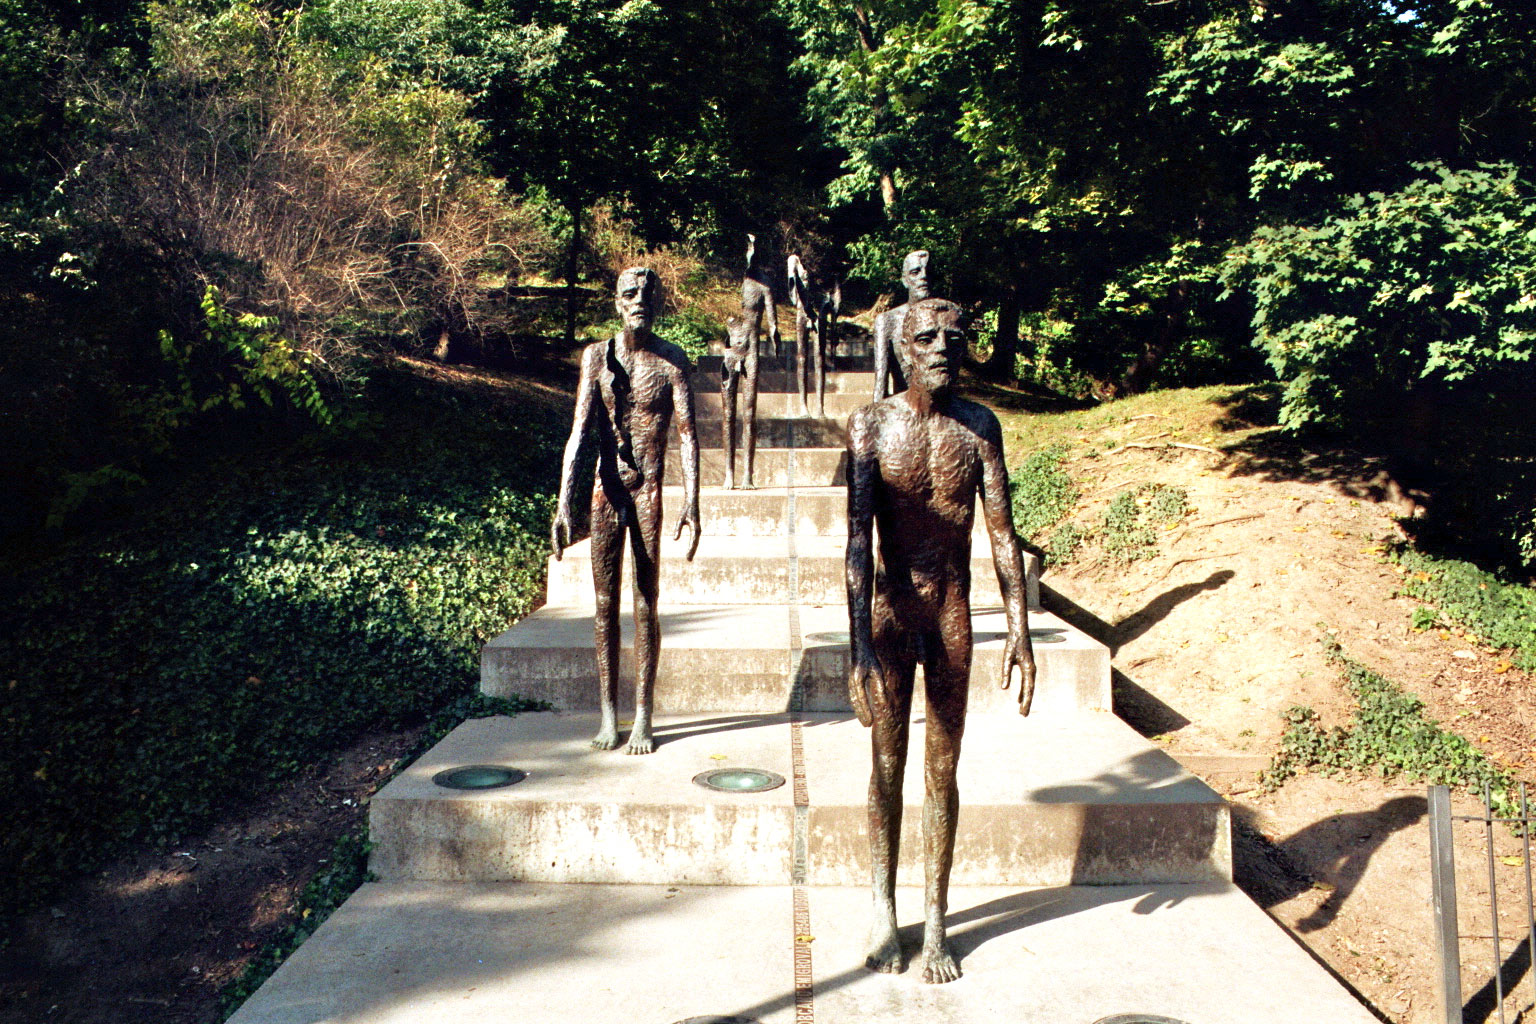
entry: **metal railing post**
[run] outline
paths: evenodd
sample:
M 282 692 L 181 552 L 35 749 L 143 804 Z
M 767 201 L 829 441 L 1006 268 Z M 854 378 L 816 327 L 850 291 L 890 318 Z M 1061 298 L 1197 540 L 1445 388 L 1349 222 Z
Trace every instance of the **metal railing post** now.
M 1449 787 L 1431 785 L 1428 789 L 1433 905 L 1442 1010 L 1445 1024 L 1463 1024 L 1462 1000 L 1452 824 Z

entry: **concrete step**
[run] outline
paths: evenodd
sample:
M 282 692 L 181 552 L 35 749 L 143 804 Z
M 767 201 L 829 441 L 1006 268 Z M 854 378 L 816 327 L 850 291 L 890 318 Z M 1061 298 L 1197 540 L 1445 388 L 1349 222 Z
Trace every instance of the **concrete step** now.
M 771 392 L 757 394 L 757 413 L 760 422 L 764 417 L 775 416 L 803 417 L 804 413 L 797 389 L 792 389 L 789 393 Z M 830 386 L 824 397 L 825 417 L 844 425 L 849 415 L 871 401 L 872 393 L 863 390 L 843 393 L 831 391 Z M 721 419 L 723 402 L 717 381 L 711 387 L 695 392 L 695 415 L 700 419 Z M 738 393 L 737 402 L 738 417 L 744 406 L 744 398 Z M 816 396 L 813 389 L 809 398 L 812 409 L 816 409 Z
M 874 974 L 863 967 L 869 895 L 859 888 L 586 886 L 390 882 L 366 884 L 343 905 L 237 1013 L 229 1024 L 570 1024 L 621 1024 L 738 1018 L 772 1024 L 1082 1024 L 1133 1012 L 1201 1024 L 1373 1024 L 1377 1019 L 1242 892 L 1223 883 L 1034 889 L 954 887 L 949 894 L 950 937 L 964 976 L 945 986 L 922 986 L 911 966 L 901 975 Z M 903 944 L 911 956 L 920 942 L 921 892 L 903 889 L 897 895 Z
M 754 482 L 758 487 L 822 487 L 846 484 L 846 450 L 842 446 L 793 449 L 759 446 L 755 451 Z M 701 483 L 720 485 L 724 480 L 725 463 L 723 449 L 701 446 L 700 459 Z M 666 455 L 663 484 L 678 487 L 683 483 L 680 452 L 672 447 Z M 744 472 L 744 451 L 737 449 L 736 460 L 738 480 Z
M 830 371 L 826 373 L 826 390 L 828 394 L 853 394 L 870 396 L 866 401 L 871 400 L 873 393 L 873 369 Z M 793 393 L 798 395 L 799 387 L 798 375 L 793 370 L 778 367 L 760 366 L 758 382 L 759 397 L 773 393 Z M 711 391 L 718 393 L 720 389 L 721 373 L 718 357 L 705 357 L 693 374 L 692 382 L 696 396 Z
M 649 884 L 788 884 L 796 842 L 796 792 L 803 787 L 805 880 L 812 885 L 859 885 L 869 878 L 866 801 L 870 756 L 869 733 L 847 715 L 807 715 L 802 726 L 783 715 L 670 716 L 657 719 L 657 751 L 645 757 L 589 749 L 598 716 L 547 712 L 472 721 L 462 725 L 377 794 L 370 806 L 371 869 L 383 880 L 587 882 Z M 1055 716 L 979 716 L 969 719 L 959 771 L 961 800 L 952 877 L 954 884 L 1054 885 L 1189 882 L 1231 879 L 1230 818 L 1224 800 L 1109 712 Z M 905 784 L 900 884 L 920 883 L 923 721 L 914 721 Z M 494 790 L 460 791 L 434 785 L 433 776 L 447 768 L 498 763 L 527 771 L 524 782 Z M 764 769 L 796 782 L 761 793 L 718 793 L 693 784 L 696 774 L 726 766 Z
M 701 528 L 706 536 L 787 536 L 789 518 L 789 489 L 782 487 L 760 487 L 753 490 L 726 490 L 716 481 L 705 480 L 700 489 Z M 794 529 L 797 536 L 845 536 L 847 528 L 846 489 L 842 487 L 796 487 L 794 491 Z M 664 520 L 674 523 L 683 506 L 683 489 L 679 486 L 664 487 Z M 738 470 L 742 460 L 738 454 Z
M 756 423 L 756 440 L 759 450 L 770 448 L 794 448 L 843 447 L 847 444 L 846 419 L 818 418 L 784 415 L 765 415 L 761 407 Z M 723 420 L 713 417 L 701 417 L 696 420 L 696 436 L 703 449 L 720 448 L 724 446 Z M 744 443 L 744 427 L 739 418 L 735 428 L 738 447 Z M 672 428 L 671 443 L 674 447 L 679 443 L 675 423 Z
M 673 525 L 666 524 L 661 545 L 660 590 L 662 607 L 704 604 L 780 604 L 829 605 L 846 603 L 845 538 L 834 536 L 794 537 L 796 578 L 791 579 L 790 538 L 766 536 L 702 536 L 693 561 L 687 561 L 687 538 L 672 540 Z M 570 605 L 592 602 L 591 540 L 585 540 L 565 550 L 560 560 L 548 560 L 548 603 Z M 999 588 L 988 540 L 972 545 L 972 604 L 979 607 L 1000 603 Z M 1038 607 L 1038 565 L 1034 556 L 1025 554 L 1030 606 Z M 625 579 L 633 579 L 626 553 Z
M 658 660 L 656 706 L 663 713 L 730 712 L 778 714 L 794 707 L 813 712 L 848 712 L 847 679 L 849 665 L 848 624 L 845 606 L 792 607 L 781 605 L 693 606 L 661 611 L 662 646 Z M 481 653 L 481 691 L 491 696 L 522 696 L 547 701 L 564 711 L 594 711 L 598 706 L 592 606 L 544 606 L 484 646 Z M 1029 617 L 1038 669 L 1032 715 L 1044 717 L 1111 708 L 1109 650 L 1049 613 L 1034 610 Z M 1007 619 L 1000 607 L 977 607 L 973 615 L 974 647 L 969 714 L 1017 714 L 1017 682 L 1007 691 L 999 686 Z M 632 647 L 633 623 L 627 612 L 621 616 L 622 638 L 619 696 L 622 708 L 632 709 L 635 671 Z M 803 644 L 798 660 L 790 646 L 793 612 Z

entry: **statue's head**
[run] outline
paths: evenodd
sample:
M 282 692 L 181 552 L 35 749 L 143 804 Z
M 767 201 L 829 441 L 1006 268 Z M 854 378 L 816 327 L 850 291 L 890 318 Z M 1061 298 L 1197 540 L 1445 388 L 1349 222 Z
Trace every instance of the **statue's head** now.
M 629 330 L 650 330 L 661 309 L 663 296 L 660 279 L 651 269 L 642 267 L 625 269 L 619 276 L 616 288 L 615 307 L 623 327 Z
M 908 387 L 934 394 L 944 394 L 956 384 L 967 347 L 967 321 L 962 307 L 946 299 L 929 298 L 917 301 L 910 306 L 902 324 L 902 352 L 908 368 Z
M 931 283 L 929 277 L 929 253 L 925 250 L 917 250 L 907 254 L 902 264 L 902 280 L 907 290 L 909 303 L 928 298 L 931 293 Z

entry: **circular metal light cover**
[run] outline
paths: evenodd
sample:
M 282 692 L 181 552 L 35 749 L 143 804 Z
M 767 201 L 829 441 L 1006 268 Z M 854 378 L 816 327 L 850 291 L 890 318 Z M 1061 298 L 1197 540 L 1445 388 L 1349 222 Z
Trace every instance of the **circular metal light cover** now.
M 785 781 L 784 777 L 774 772 L 752 768 L 721 768 L 700 773 L 693 778 L 694 783 L 704 788 L 720 792 L 747 793 L 763 792 L 781 787 Z
M 432 776 L 433 783 L 444 788 L 463 790 L 483 790 L 507 787 L 523 781 L 528 773 L 520 769 L 498 765 L 467 765 L 441 771 Z
M 756 1019 L 737 1016 L 705 1015 L 691 1017 L 674 1023 L 676 1024 L 761 1024 Z
M 1066 638 L 1061 630 L 1051 629 L 1033 629 L 1029 631 L 1032 643 L 1058 643 L 1065 642 Z
M 818 643 L 839 644 L 851 644 L 851 634 L 847 631 L 825 631 L 806 635 L 805 640 Z
M 1131 1013 L 1127 1014 L 1118 1014 L 1095 1021 L 1094 1024 L 1186 1024 L 1186 1022 L 1166 1016 L 1142 1013 Z

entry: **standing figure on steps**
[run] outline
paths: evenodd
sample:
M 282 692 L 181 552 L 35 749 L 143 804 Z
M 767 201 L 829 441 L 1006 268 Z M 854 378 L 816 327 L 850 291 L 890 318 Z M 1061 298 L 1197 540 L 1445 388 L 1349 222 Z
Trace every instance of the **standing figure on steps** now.
M 754 489 L 753 470 L 755 451 L 755 421 L 759 358 L 756 343 L 756 325 L 746 316 L 731 316 L 728 320 L 728 339 L 722 362 L 722 379 L 721 386 L 725 467 L 724 488 L 735 489 L 735 441 L 736 397 L 739 383 L 744 384 L 743 419 L 744 475 L 743 489 Z
M 670 422 L 676 412 L 686 501 L 674 540 L 687 528 L 693 531 L 687 557 L 691 562 L 699 542 L 698 452 L 688 359 L 681 349 L 653 335 L 651 328 L 663 301 L 659 278 L 648 268 L 630 268 L 619 275 L 615 305 L 622 327 L 611 339 L 591 344 L 584 350 L 572 429 L 564 454 L 558 504 L 550 535 L 556 559 L 573 541 L 573 487 L 576 470 L 592 435 L 596 434 L 597 466 L 591 500 L 591 557 L 596 596 L 595 644 L 601 703 L 601 727 L 590 745 L 606 751 L 618 745 L 616 702 L 620 631 L 618 623 L 623 554 L 627 541 L 633 552 L 635 641 L 637 670 L 635 719 L 625 752 L 640 755 L 653 752 L 652 709 L 660 634 L 657 606 L 664 464 Z
M 747 266 L 741 288 L 741 316 L 751 324 L 750 336 L 755 349 L 766 318 L 766 330 L 773 347 L 774 356 L 778 355 L 781 342 L 770 272 L 765 254 L 759 253 L 756 244 L 756 235 L 748 233 Z
M 980 495 L 1008 621 L 1001 683 L 1006 689 L 1016 666 L 1020 672 L 1019 712 L 1027 715 L 1034 691 L 1035 665 L 1028 631 L 1025 568 L 1011 520 L 1008 479 L 998 421 L 991 410 L 953 395 L 966 340 L 961 309 L 946 300 L 930 299 L 913 303 L 902 324 L 901 351 L 910 371 L 907 391 L 858 409 L 849 420 L 850 479 L 846 568 L 851 639 L 850 702 L 861 724 L 872 727 L 873 766 L 869 799 L 874 918 L 866 966 L 879 972 L 901 971 L 904 957 L 898 941 L 894 899 L 915 666 L 921 661 L 925 671 L 926 725 L 922 830 L 926 880 L 922 980 L 933 984 L 960 976 L 947 942 L 944 921 L 958 807 L 956 769 L 965 721 L 972 649 L 969 589 L 974 503 Z M 880 536 L 877 564 L 871 533 Z
M 825 416 L 825 369 L 824 364 L 827 327 L 821 304 L 814 296 L 810 286 L 809 276 L 798 256 L 792 253 L 787 259 L 787 277 L 791 302 L 795 309 L 796 329 L 795 350 L 800 396 L 804 415 L 809 416 L 809 370 L 814 360 L 815 382 L 818 397 L 818 416 Z M 815 336 L 814 347 L 811 338 L 813 331 Z
M 887 395 L 901 393 L 907 386 L 907 368 L 899 346 L 903 321 L 912 304 L 929 297 L 932 289 L 929 273 L 929 253 L 923 249 L 907 253 L 902 265 L 902 280 L 907 292 L 907 302 L 886 311 L 874 319 L 874 399 L 878 401 Z M 888 375 L 891 387 L 887 387 Z

